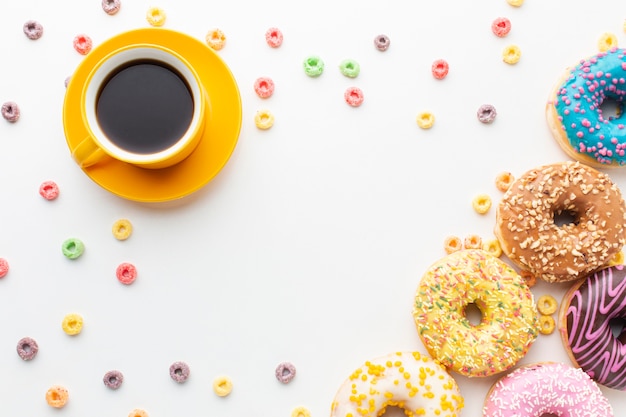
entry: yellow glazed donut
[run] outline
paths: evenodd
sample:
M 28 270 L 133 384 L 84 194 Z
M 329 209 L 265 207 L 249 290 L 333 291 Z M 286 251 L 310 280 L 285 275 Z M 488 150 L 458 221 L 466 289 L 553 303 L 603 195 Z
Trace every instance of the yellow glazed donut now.
M 424 416 L 457 417 L 464 404 L 464 400 L 455 381 L 438 362 L 418 352 L 398 352 L 369 361 L 350 375 L 339 389 L 331 406 L 331 417 L 376 417 L 384 414 L 388 406 L 400 407 L 407 416 Z
M 582 278 L 608 263 L 622 248 L 626 242 L 626 207 L 620 191 L 607 175 L 581 163 L 568 161 L 539 167 L 529 171 L 516 180 L 505 194 L 496 211 L 496 224 L 494 232 L 501 244 L 503 252 L 521 269 L 526 270 L 548 282 L 564 282 Z M 570 219 L 559 226 L 558 217 L 569 214 Z
M 538 317 L 532 294 L 522 278 L 508 265 L 483 250 L 463 250 L 446 256 L 431 266 L 423 276 L 416 292 L 413 314 L 420 338 L 431 355 L 445 366 L 465 376 L 480 377 L 492 375 L 509 369 L 525 355 L 538 335 Z M 466 307 L 472 303 L 478 307 L 482 314 L 482 321 L 476 325 L 471 324 L 465 314 Z

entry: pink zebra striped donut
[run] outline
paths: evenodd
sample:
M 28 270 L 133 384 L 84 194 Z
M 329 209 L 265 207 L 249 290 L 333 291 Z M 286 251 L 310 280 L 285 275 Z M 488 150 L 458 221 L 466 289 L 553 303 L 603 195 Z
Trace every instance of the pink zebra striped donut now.
M 614 320 L 622 320 L 626 318 L 626 270 L 623 265 L 619 265 L 600 270 L 575 284 L 564 297 L 559 316 L 559 330 L 566 349 L 573 363 L 584 370 L 590 377 L 598 383 L 610 388 L 626 391 L 626 331 L 622 332 L 618 337 L 614 336 L 610 322 Z

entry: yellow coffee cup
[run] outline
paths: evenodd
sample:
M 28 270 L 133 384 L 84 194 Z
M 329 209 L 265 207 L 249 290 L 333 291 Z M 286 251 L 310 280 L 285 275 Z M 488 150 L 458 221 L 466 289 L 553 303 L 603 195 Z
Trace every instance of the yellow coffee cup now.
M 144 168 L 159 169 L 179 163 L 192 153 L 201 139 L 205 127 L 208 101 L 198 74 L 184 58 L 172 50 L 158 45 L 146 44 L 124 46 L 108 54 L 93 67 L 87 78 L 81 93 L 80 107 L 81 117 L 88 134 L 72 151 L 73 159 L 83 168 L 102 163 L 111 158 Z

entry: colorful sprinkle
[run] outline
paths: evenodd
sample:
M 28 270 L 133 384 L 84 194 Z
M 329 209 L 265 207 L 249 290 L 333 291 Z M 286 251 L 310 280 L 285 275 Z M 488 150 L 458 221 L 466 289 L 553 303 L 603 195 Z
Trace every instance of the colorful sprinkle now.
M 37 342 L 33 339 L 29 337 L 25 337 L 18 341 L 16 349 L 18 354 L 21 359 L 25 361 L 29 361 L 35 358 L 38 352 L 39 348 Z
M 124 380 L 124 376 L 120 371 L 116 370 L 112 370 L 105 373 L 103 378 L 103 382 L 106 387 L 113 390 L 116 390 L 120 388 Z
M 82 331 L 83 325 L 83 319 L 81 315 L 74 313 L 72 313 L 65 316 L 62 322 L 62 328 L 65 333 L 71 336 L 78 335 Z
M 504 49 L 502 53 L 502 57 L 504 62 L 511 65 L 515 64 L 520 61 L 521 55 L 521 51 L 519 47 L 515 45 L 509 45 Z
M 128 239 L 131 235 L 133 231 L 133 227 L 131 222 L 127 219 L 120 219 L 115 221 L 112 227 L 112 232 L 114 237 L 118 240 L 122 241 Z
M 492 206 L 492 201 L 490 196 L 486 194 L 478 194 L 472 201 L 472 205 L 475 211 L 480 214 L 486 214 Z
M 341 74 L 345 76 L 350 78 L 354 78 L 358 76 L 360 72 L 360 67 L 359 63 L 354 60 L 350 59 L 346 59 L 340 62 L 339 67 Z
M 166 14 L 164 10 L 158 7 L 152 7 L 147 10 L 146 17 L 147 22 L 152 26 L 157 27 L 163 26 L 166 20 Z
M 278 28 L 272 27 L 267 30 L 265 34 L 265 38 L 268 45 L 273 48 L 277 48 L 281 46 L 283 41 L 283 34 Z
M 206 42 L 209 47 L 216 51 L 222 50 L 226 43 L 226 38 L 227 40 L 225 33 L 221 30 L 216 28 L 209 31 L 205 37 Z
M 102 1 L 101 5 L 104 12 L 109 15 L 114 15 L 119 12 L 119 11 L 121 7 L 121 1 L 119 0 L 102 0 Z
M 344 95 L 344 99 L 347 104 L 353 107 L 359 107 L 363 103 L 364 99 L 364 95 L 361 89 L 357 87 L 350 87 L 345 90 Z
M 69 259 L 74 260 L 80 257 L 84 252 L 85 247 L 83 243 L 80 239 L 74 238 L 70 238 L 65 240 L 62 244 L 62 252 L 65 257 Z
M 2 104 L 1 111 L 3 118 L 9 122 L 14 123 L 18 121 L 20 117 L 20 109 L 16 102 L 9 101 Z
M 221 376 L 216 378 L 213 382 L 213 389 L 216 394 L 221 397 L 228 396 L 231 392 L 233 388 L 233 384 L 231 379 L 227 376 Z
M 492 123 L 496 119 L 497 114 L 496 110 L 494 106 L 487 104 L 485 104 L 480 106 L 477 112 L 477 118 L 481 123 L 488 124 Z
M 511 23 L 509 19 L 505 17 L 497 17 L 492 23 L 491 29 L 494 34 L 498 37 L 504 37 L 510 32 L 511 28 Z
M 40 38 L 43 34 L 43 26 L 38 22 L 34 20 L 28 20 L 23 26 L 23 32 L 28 38 L 32 40 L 36 40 Z
M 416 120 L 418 126 L 423 129 L 429 129 L 434 125 L 435 119 L 434 115 L 432 113 L 428 112 L 422 112 L 417 115 Z
M 285 384 L 289 383 L 295 377 L 296 373 L 296 368 L 292 363 L 288 362 L 283 362 L 278 365 L 275 371 L 275 375 L 277 380 Z
M 136 268 L 133 264 L 129 263 L 122 263 L 117 267 L 116 272 L 116 276 L 120 283 L 126 285 L 130 285 L 136 280 L 137 276 L 137 272 Z
M 6 276 L 8 274 L 9 270 L 9 264 L 7 260 L 3 258 L 0 258 L 0 278 L 2 278 Z
M 444 79 L 447 75 L 449 71 L 449 65 L 446 60 L 440 59 L 439 59 L 434 61 L 431 67 L 431 71 L 434 78 L 439 80 Z
M 269 129 L 273 126 L 275 119 L 273 114 L 268 110 L 260 110 L 256 112 L 254 120 L 255 124 L 258 129 L 265 130 Z
M 189 377 L 190 373 L 190 369 L 188 365 L 184 362 L 179 361 L 175 362 L 170 366 L 169 371 L 170 376 L 175 382 L 180 383 L 184 383 Z
M 324 69 L 324 61 L 318 56 L 308 56 L 303 62 L 304 71 L 307 76 L 312 77 L 318 77 L 323 73 Z
M 53 200 L 57 198 L 59 194 L 59 188 L 57 184 L 53 181 L 44 181 L 39 188 L 39 193 L 44 199 L 49 200 Z
M 260 77 L 255 81 L 254 86 L 254 90 L 258 97 L 263 98 L 267 98 L 271 97 L 275 89 L 275 85 L 272 79 L 268 77 Z
M 69 398 L 69 393 L 67 389 L 59 385 L 55 385 L 47 390 L 45 398 L 48 405 L 54 408 L 61 408 L 65 406 Z
M 88 54 L 91 50 L 93 45 L 92 39 L 88 36 L 84 34 L 80 34 L 75 37 L 73 41 L 73 47 L 79 54 L 84 55 Z
M 390 44 L 390 40 L 388 36 L 383 34 L 379 35 L 377 35 L 374 39 L 374 45 L 376 49 L 382 52 L 386 51 L 389 48 Z

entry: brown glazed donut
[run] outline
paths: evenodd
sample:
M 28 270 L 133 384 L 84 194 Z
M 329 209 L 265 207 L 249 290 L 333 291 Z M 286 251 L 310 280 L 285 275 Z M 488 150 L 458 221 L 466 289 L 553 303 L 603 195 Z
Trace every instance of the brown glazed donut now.
M 571 161 L 537 167 L 527 172 L 514 182 L 504 196 L 496 211 L 496 224 L 494 232 L 500 243 L 504 252 L 515 264 L 548 282 L 562 282 L 575 280 L 589 274 L 608 263 L 612 256 L 619 252 L 626 242 L 626 207 L 620 191 L 607 175 L 580 163 Z M 570 221 L 560 225 L 557 220 L 561 216 L 570 216 Z

